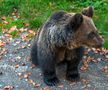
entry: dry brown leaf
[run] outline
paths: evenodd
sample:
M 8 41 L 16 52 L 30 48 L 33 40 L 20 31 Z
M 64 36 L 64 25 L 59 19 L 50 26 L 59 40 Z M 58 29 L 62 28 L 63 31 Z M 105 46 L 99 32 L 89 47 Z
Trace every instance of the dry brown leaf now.
M 95 49 L 99 52 L 101 52 L 103 50 L 99 48 Z
M 62 84 L 57 87 L 62 88 L 63 88 L 63 84 Z
M 76 82 L 73 82 L 70 84 L 71 86 L 76 84 Z
M 51 90 L 50 87 L 47 86 L 42 89 L 43 90 Z
M 99 62 L 103 59 L 100 58 L 98 58 L 97 61 Z
M 5 24 L 9 24 L 9 22 L 5 21 L 2 22 Z
M 16 26 L 12 26 L 8 32 L 10 33 L 18 29 L 17 28 Z
M 22 73 L 18 73 L 18 76 L 22 76 Z
M 36 67 L 36 65 L 32 64 L 30 68 L 32 69 Z
M 24 23 L 24 26 L 27 27 L 31 24 L 28 23 Z
M 8 85 L 3 88 L 5 89 L 12 90 L 14 87 L 10 85 Z
M 18 63 L 16 66 L 15 64 L 15 68 L 18 68 L 19 67 Z
M 86 87 L 84 87 L 84 90 L 88 90 L 88 88 Z
M 19 56 L 15 57 L 18 59 L 21 59 L 21 57 Z
M 87 79 L 82 79 L 82 81 L 85 82 L 83 83 L 87 85 L 89 83 Z
M 2 47 L 6 45 L 6 43 L 0 40 L 0 47 Z
M 88 53 L 88 51 L 84 51 L 84 54 L 87 55 Z
M 106 49 L 102 48 L 102 51 L 106 54 L 108 54 L 108 49 Z
M 104 70 L 108 69 L 108 66 L 104 66 L 103 69 L 106 69 Z
M 108 70 L 104 70 L 104 73 L 108 74 Z
M 33 74 L 30 72 L 27 73 L 29 77 L 30 76 Z
M 29 76 L 30 75 L 26 74 L 25 73 L 24 78 L 29 78 Z
M 29 30 L 28 32 L 34 35 L 35 35 L 35 32 L 33 30 Z
M 32 46 L 30 45 L 32 44 L 28 44 L 28 47 Z
M 21 42 L 22 41 L 17 41 L 16 44 L 20 44 Z
M 23 63 L 22 62 L 22 66 L 25 66 L 27 64 Z
M 21 46 L 22 49 L 26 48 L 28 46 Z
M 108 59 L 108 55 L 106 55 L 106 59 Z
M 33 84 L 35 82 L 31 79 L 29 79 L 28 82 L 29 84 Z
M 82 66 L 80 69 L 80 70 L 85 72 L 86 71 L 88 70 L 88 67 Z
M 35 84 L 34 87 L 36 88 L 40 87 L 41 84 Z
M 0 19 L 5 20 L 6 20 L 6 17 L 4 16 Z

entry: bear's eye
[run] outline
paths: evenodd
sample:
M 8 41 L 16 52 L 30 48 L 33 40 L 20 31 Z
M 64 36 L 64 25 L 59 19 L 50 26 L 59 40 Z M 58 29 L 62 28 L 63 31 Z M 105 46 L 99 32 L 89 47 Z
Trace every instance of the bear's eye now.
M 88 34 L 88 39 L 93 39 L 95 36 L 95 32 L 92 32 Z

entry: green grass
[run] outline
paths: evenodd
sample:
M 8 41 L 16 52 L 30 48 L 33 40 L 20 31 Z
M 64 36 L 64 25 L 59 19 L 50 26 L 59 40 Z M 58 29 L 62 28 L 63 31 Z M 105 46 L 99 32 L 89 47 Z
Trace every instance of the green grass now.
M 17 28 L 22 28 L 24 25 L 25 21 L 21 19 L 19 19 L 13 20 L 12 18 L 8 17 L 7 16 L 6 21 L 10 23 L 8 24 L 3 24 L 2 27 L 5 28 L 9 29 L 13 26 L 17 26 Z
M 23 23 L 28 22 L 30 23 L 30 28 L 36 29 L 40 27 L 48 18 L 53 12 L 60 10 L 64 10 L 70 12 L 81 12 L 82 8 L 86 7 L 91 5 L 94 6 L 95 12 L 94 21 L 101 34 L 103 35 L 106 41 L 108 41 L 108 29 L 107 31 L 108 27 L 108 1 L 106 0 L 90 0 L 92 1 L 88 0 L 0 0 L 0 14 L 1 18 L 3 16 L 11 16 L 12 14 L 12 12 L 18 11 L 19 15 L 20 13 L 20 18 L 18 20 L 14 21 L 10 20 L 9 22 L 11 22 L 8 26 L 4 26 L 5 28 L 9 28 L 14 25 L 17 25 L 18 28 L 23 27 Z M 107 47 L 107 45 L 104 46 Z

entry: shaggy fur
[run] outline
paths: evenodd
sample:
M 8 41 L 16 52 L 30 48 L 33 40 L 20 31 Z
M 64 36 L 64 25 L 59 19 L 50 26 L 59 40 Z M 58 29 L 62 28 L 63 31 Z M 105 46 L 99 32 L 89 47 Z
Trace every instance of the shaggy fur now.
M 92 20 L 91 16 L 93 12 L 92 7 L 86 9 L 86 13 L 69 13 L 62 11 L 54 13 L 47 21 L 39 31 L 37 35 L 36 36 L 34 43 L 32 47 L 31 53 L 31 57 L 33 64 L 38 65 L 39 65 L 41 69 L 43 74 L 43 78 L 45 83 L 50 86 L 56 85 L 59 81 L 59 80 L 56 75 L 56 64 L 62 61 L 65 61 L 67 64 L 67 69 L 66 76 L 68 80 L 72 81 L 76 81 L 80 79 L 78 68 L 79 63 L 81 60 L 83 55 L 84 49 L 83 47 L 85 46 L 92 47 L 101 47 L 103 43 L 103 42 L 102 38 L 98 35 L 97 30 Z

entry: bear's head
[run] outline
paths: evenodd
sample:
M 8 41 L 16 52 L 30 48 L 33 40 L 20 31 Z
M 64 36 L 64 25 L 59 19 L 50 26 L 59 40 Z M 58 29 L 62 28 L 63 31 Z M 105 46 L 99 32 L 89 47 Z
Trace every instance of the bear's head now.
M 69 23 L 68 28 L 73 31 L 74 35 L 73 33 L 73 40 L 75 41 L 73 41 L 67 44 L 70 44 L 68 45 L 69 47 L 70 48 L 74 46 L 83 46 L 94 47 L 98 48 L 102 47 L 104 41 L 103 41 L 102 37 L 98 34 L 96 26 L 94 24 L 92 19 L 93 15 L 93 7 L 90 6 L 90 7 L 84 9 L 81 14 L 79 13 L 75 13 L 72 17 Z

